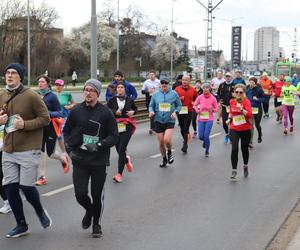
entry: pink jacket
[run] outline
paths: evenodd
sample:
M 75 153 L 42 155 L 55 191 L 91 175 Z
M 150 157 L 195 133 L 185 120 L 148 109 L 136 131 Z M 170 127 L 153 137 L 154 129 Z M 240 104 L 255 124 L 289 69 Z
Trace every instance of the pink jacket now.
M 200 121 L 207 121 L 212 120 L 214 119 L 213 112 L 218 112 L 218 106 L 216 98 L 211 93 L 209 97 L 205 97 L 204 94 L 200 94 L 202 95 L 198 96 L 194 103 L 194 107 L 193 105 L 194 110 L 198 113 L 197 120 Z M 199 113 L 200 111 L 200 115 Z

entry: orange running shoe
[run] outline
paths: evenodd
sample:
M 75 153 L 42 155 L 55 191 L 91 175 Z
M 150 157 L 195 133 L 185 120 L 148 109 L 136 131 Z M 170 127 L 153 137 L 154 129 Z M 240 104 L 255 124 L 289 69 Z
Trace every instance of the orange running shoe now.
M 131 159 L 129 155 L 126 155 L 126 157 L 128 161 L 125 165 L 128 172 L 132 172 L 133 170 L 133 165 L 131 161 Z
M 121 183 L 122 181 L 122 175 L 118 173 L 113 177 L 113 180 L 117 183 Z
M 69 166 L 68 159 L 66 155 L 64 155 L 64 161 L 62 162 L 63 170 L 65 174 L 69 172 Z
M 47 180 L 45 176 L 40 176 L 37 181 L 36 184 L 38 186 L 46 185 L 47 184 Z

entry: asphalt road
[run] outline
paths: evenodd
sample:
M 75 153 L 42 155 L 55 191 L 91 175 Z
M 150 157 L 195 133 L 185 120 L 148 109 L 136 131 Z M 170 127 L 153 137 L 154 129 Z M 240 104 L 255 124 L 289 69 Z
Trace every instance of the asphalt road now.
M 42 196 L 42 201 L 53 220 L 53 226 L 47 230 L 42 229 L 37 218 L 29 204 L 25 202 L 24 207 L 31 232 L 29 236 L 16 239 L 5 239 L 5 235 L 15 224 L 12 214 L 0 216 L 0 250 L 52 250 L 56 249 L 65 250 L 93 249 L 112 250 L 124 249 L 136 250 L 261 250 L 265 248 L 299 197 L 300 193 L 299 143 L 300 139 L 300 121 L 299 107 L 295 111 L 295 131 L 292 135 L 284 136 L 280 125 L 275 123 L 274 115 L 268 119 L 263 119 L 263 144 L 255 144 L 255 148 L 251 151 L 249 166 L 250 173 L 248 179 L 242 178 L 242 163 L 239 164 L 239 180 L 233 183 L 229 179 L 231 173 L 230 156 L 231 145 L 223 145 L 223 133 L 221 125 L 214 125 L 210 156 L 206 159 L 200 142 L 196 138 L 191 141 L 188 154 L 184 155 L 180 152 L 181 140 L 177 126 L 174 136 L 175 160 L 173 165 L 165 169 L 158 168 L 160 160 L 155 135 L 147 136 L 148 124 L 138 125 L 138 129 L 128 148 L 134 164 L 134 172 L 124 174 L 124 181 L 120 184 L 113 183 L 112 178 L 117 168 L 117 156 L 114 148 L 112 150 L 112 163 L 109 169 L 105 189 L 105 208 L 102 223 L 104 236 L 101 240 L 91 238 L 89 229 L 85 231 L 81 229 L 81 220 L 84 213 L 83 209 L 76 203 L 72 187 L 71 174 L 65 175 L 58 163 L 48 159 L 47 166 L 49 184 L 38 188 Z

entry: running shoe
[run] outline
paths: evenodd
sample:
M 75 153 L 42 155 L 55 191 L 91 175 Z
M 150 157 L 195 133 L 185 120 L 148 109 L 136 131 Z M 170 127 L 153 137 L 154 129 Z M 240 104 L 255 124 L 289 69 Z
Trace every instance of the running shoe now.
M 280 119 L 279 115 L 278 114 L 276 120 L 278 123 Z
M 247 178 L 249 174 L 248 167 L 247 165 L 244 165 L 243 170 L 245 179 L 246 178 Z
M 121 183 L 122 181 L 122 175 L 119 173 L 117 173 L 113 178 L 113 180 L 117 183 Z
M 283 132 L 286 136 L 288 133 L 288 129 L 286 127 Z
M 167 166 L 168 161 L 166 157 L 164 157 L 163 160 L 162 164 L 158 165 L 162 168 L 168 167 Z
M 181 149 L 181 150 L 183 153 L 187 153 L 188 145 L 187 144 L 183 144 L 183 145 Z
M 131 159 L 129 155 L 126 155 L 126 157 L 128 161 L 125 165 L 128 172 L 132 172 L 133 170 L 133 165 L 131 161 Z
M 17 224 L 17 226 L 5 236 L 8 238 L 15 238 L 29 234 L 28 225 L 26 224 Z
M 205 148 L 205 141 L 203 139 L 203 142 L 202 147 Z
M 293 131 L 293 126 L 291 126 L 289 131 L 292 133 Z
M 262 142 L 262 138 L 260 137 L 258 137 L 257 142 L 260 143 Z
M 93 225 L 92 236 L 94 238 L 99 238 L 103 237 L 103 235 L 101 227 L 98 223 L 97 225 Z
M 37 181 L 36 184 L 38 186 L 46 185 L 47 184 L 47 180 L 45 176 L 40 176 Z
M 52 223 L 52 220 L 47 211 L 45 209 L 41 212 L 43 213 L 38 214 L 38 217 L 43 228 L 46 228 L 51 227 Z
M 64 158 L 62 162 L 62 165 L 64 173 L 68 173 L 69 171 L 69 166 L 68 159 L 66 155 L 64 155 L 63 158 Z
M 229 136 L 227 135 L 225 135 L 224 140 L 224 144 L 228 144 L 229 140 Z
M 0 209 L 0 213 L 2 214 L 6 214 L 12 211 L 10 206 L 8 200 L 6 200 L 5 199 L 4 204 Z
M 255 148 L 254 147 L 252 143 L 249 143 L 248 147 L 251 149 Z
M 82 227 L 84 230 L 89 228 L 91 226 L 92 220 L 92 214 L 87 211 L 86 212 L 82 220 Z
M 232 180 L 236 180 L 237 175 L 237 171 L 233 170 L 232 173 L 231 177 L 229 178 Z
M 209 157 L 209 152 L 207 150 L 205 153 L 205 157 Z
M 192 137 L 193 139 L 197 138 L 197 132 L 194 132 Z
M 174 162 L 174 158 L 171 150 L 170 149 L 167 153 L 167 161 L 170 165 L 171 164 Z

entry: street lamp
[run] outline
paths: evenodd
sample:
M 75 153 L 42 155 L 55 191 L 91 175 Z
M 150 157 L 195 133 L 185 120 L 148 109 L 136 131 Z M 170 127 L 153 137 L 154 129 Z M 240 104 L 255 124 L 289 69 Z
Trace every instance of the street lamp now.
M 91 78 L 97 79 L 97 25 L 96 6 L 96 0 L 91 0 L 91 66 L 90 64 L 91 70 Z
M 30 11 L 29 0 L 27 0 L 27 83 L 29 88 L 30 86 L 31 78 L 30 80 L 31 72 L 31 57 L 30 46 L 31 48 L 30 39 Z

